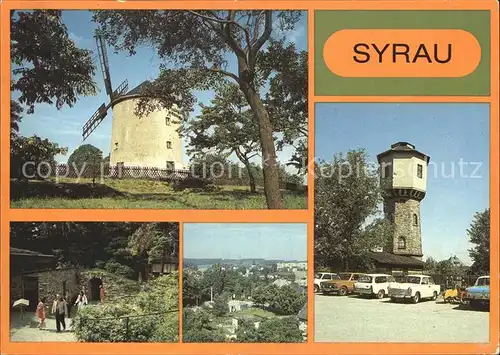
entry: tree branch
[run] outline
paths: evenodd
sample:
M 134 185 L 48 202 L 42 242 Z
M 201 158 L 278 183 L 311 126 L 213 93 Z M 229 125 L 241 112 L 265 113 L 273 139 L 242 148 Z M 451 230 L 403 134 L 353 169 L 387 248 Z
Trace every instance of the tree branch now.
M 207 70 L 215 73 L 219 73 L 225 76 L 229 77 L 233 79 L 239 84 L 240 82 L 240 80 L 238 76 L 234 74 L 227 71 L 223 70 L 219 68 L 204 68 Z
M 255 63 L 256 54 L 269 38 L 272 32 L 272 11 L 270 10 L 266 10 L 265 13 L 265 27 L 264 31 L 252 47 L 249 54 L 249 62 L 250 67 L 253 67 Z

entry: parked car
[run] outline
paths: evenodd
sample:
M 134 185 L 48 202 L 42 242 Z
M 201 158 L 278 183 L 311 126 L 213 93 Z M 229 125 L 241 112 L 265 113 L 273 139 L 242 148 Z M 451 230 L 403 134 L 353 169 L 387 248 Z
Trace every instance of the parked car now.
M 354 284 L 355 292 L 362 296 L 369 296 L 371 297 L 376 296 L 376 298 L 381 299 L 388 295 L 388 288 L 395 286 L 397 282 L 393 276 L 385 274 L 368 274 L 360 276 L 359 281 Z
M 489 307 L 490 301 L 490 276 L 482 276 L 477 279 L 473 287 L 466 288 L 465 300 L 469 302 L 471 308 L 478 308 L 482 306 L 485 307 L 485 306 Z
M 315 274 L 314 283 L 314 292 L 316 293 L 320 291 L 320 286 L 321 282 L 328 280 L 337 280 L 341 278 L 335 273 L 323 272 L 322 272 L 320 273 Z
M 399 300 L 410 299 L 414 303 L 418 303 L 422 299 L 429 299 L 436 300 L 440 291 L 440 285 L 436 285 L 431 277 L 426 275 L 408 275 L 403 278 L 402 282 L 397 283 L 394 285 L 389 287 L 388 293 L 393 303 Z
M 339 295 L 344 296 L 354 291 L 354 284 L 358 281 L 360 276 L 365 274 L 359 273 L 348 273 L 344 272 L 338 274 L 339 279 L 332 280 L 328 281 L 324 281 L 320 283 L 321 292 L 326 295 L 333 294 L 331 293 L 336 293 Z

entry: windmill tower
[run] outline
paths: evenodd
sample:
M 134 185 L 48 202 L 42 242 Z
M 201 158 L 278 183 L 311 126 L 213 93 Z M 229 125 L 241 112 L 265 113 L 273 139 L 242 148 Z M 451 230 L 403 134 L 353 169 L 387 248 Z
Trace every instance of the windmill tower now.
M 394 224 L 394 233 L 388 246 L 390 251 L 394 254 L 414 257 L 420 260 L 423 257 L 421 235 L 420 204 L 426 194 L 427 176 L 427 169 L 430 157 L 416 150 L 412 144 L 405 142 L 399 142 L 391 145 L 390 149 L 378 155 L 377 159 L 380 166 L 380 181 L 385 193 L 384 198 L 384 213 Z
M 181 117 L 175 109 L 169 110 L 156 110 L 143 117 L 138 117 L 134 112 L 138 102 L 144 97 L 141 93 L 141 89 L 147 82 L 147 80 L 128 92 L 128 80 L 123 81 L 115 91 L 112 87 L 105 41 L 97 31 L 95 37 L 100 65 L 103 74 L 106 92 L 109 97 L 109 103 L 101 105 L 84 125 L 82 131 L 83 140 L 87 139 L 106 117 L 108 110 L 112 110 L 112 124 L 110 162 L 111 166 L 121 165 L 135 167 L 150 167 L 162 169 L 183 169 L 182 154 L 182 145 L 180 137 L 177 131 Z

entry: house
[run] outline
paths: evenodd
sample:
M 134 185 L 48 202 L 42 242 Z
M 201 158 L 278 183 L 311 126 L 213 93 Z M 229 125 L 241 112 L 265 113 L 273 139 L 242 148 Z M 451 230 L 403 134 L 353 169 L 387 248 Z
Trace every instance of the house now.
M 424 266 L 424 262 L 416 258 L 408 256 L 399 255 L 382 251 L 367 251 L 367 256 L 375 265 L 377 272 L 381 272 L 386 273 L 397 275 L 405 275 L 411 273 L 422 273 Z
M 165 252 L 164 258 L 156 258 L 151 261 L 149 267 L 149 272 L 154 276 L 158 276 L 164 274 L 168 274 L 179 270 L 179 260 L 178 256 L 174 256 L 170 255 Z
M 254 303 L 252 301 L 234 300 L 229 300 L 228 303 L 229 312 L 232 313 L 232 312 L 236 312 L 253 307 Z

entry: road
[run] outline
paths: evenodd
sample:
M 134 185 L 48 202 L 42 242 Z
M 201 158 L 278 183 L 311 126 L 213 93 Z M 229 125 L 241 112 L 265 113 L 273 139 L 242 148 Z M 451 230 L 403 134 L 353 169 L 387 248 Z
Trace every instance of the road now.
M 437 301 L 422 301 L 418 304 L 404 303 L 393 303 L 387 298 L 381 300 L 360 298 L 354 295 L 345 297 L 333 295 L 329 296 L 318 294 L 315 298 L 315 342 L 414 342 L 487 343 L 489 339 L 489 312 L 465 309 L 456 305 L 443 303 L 439 297 Z

